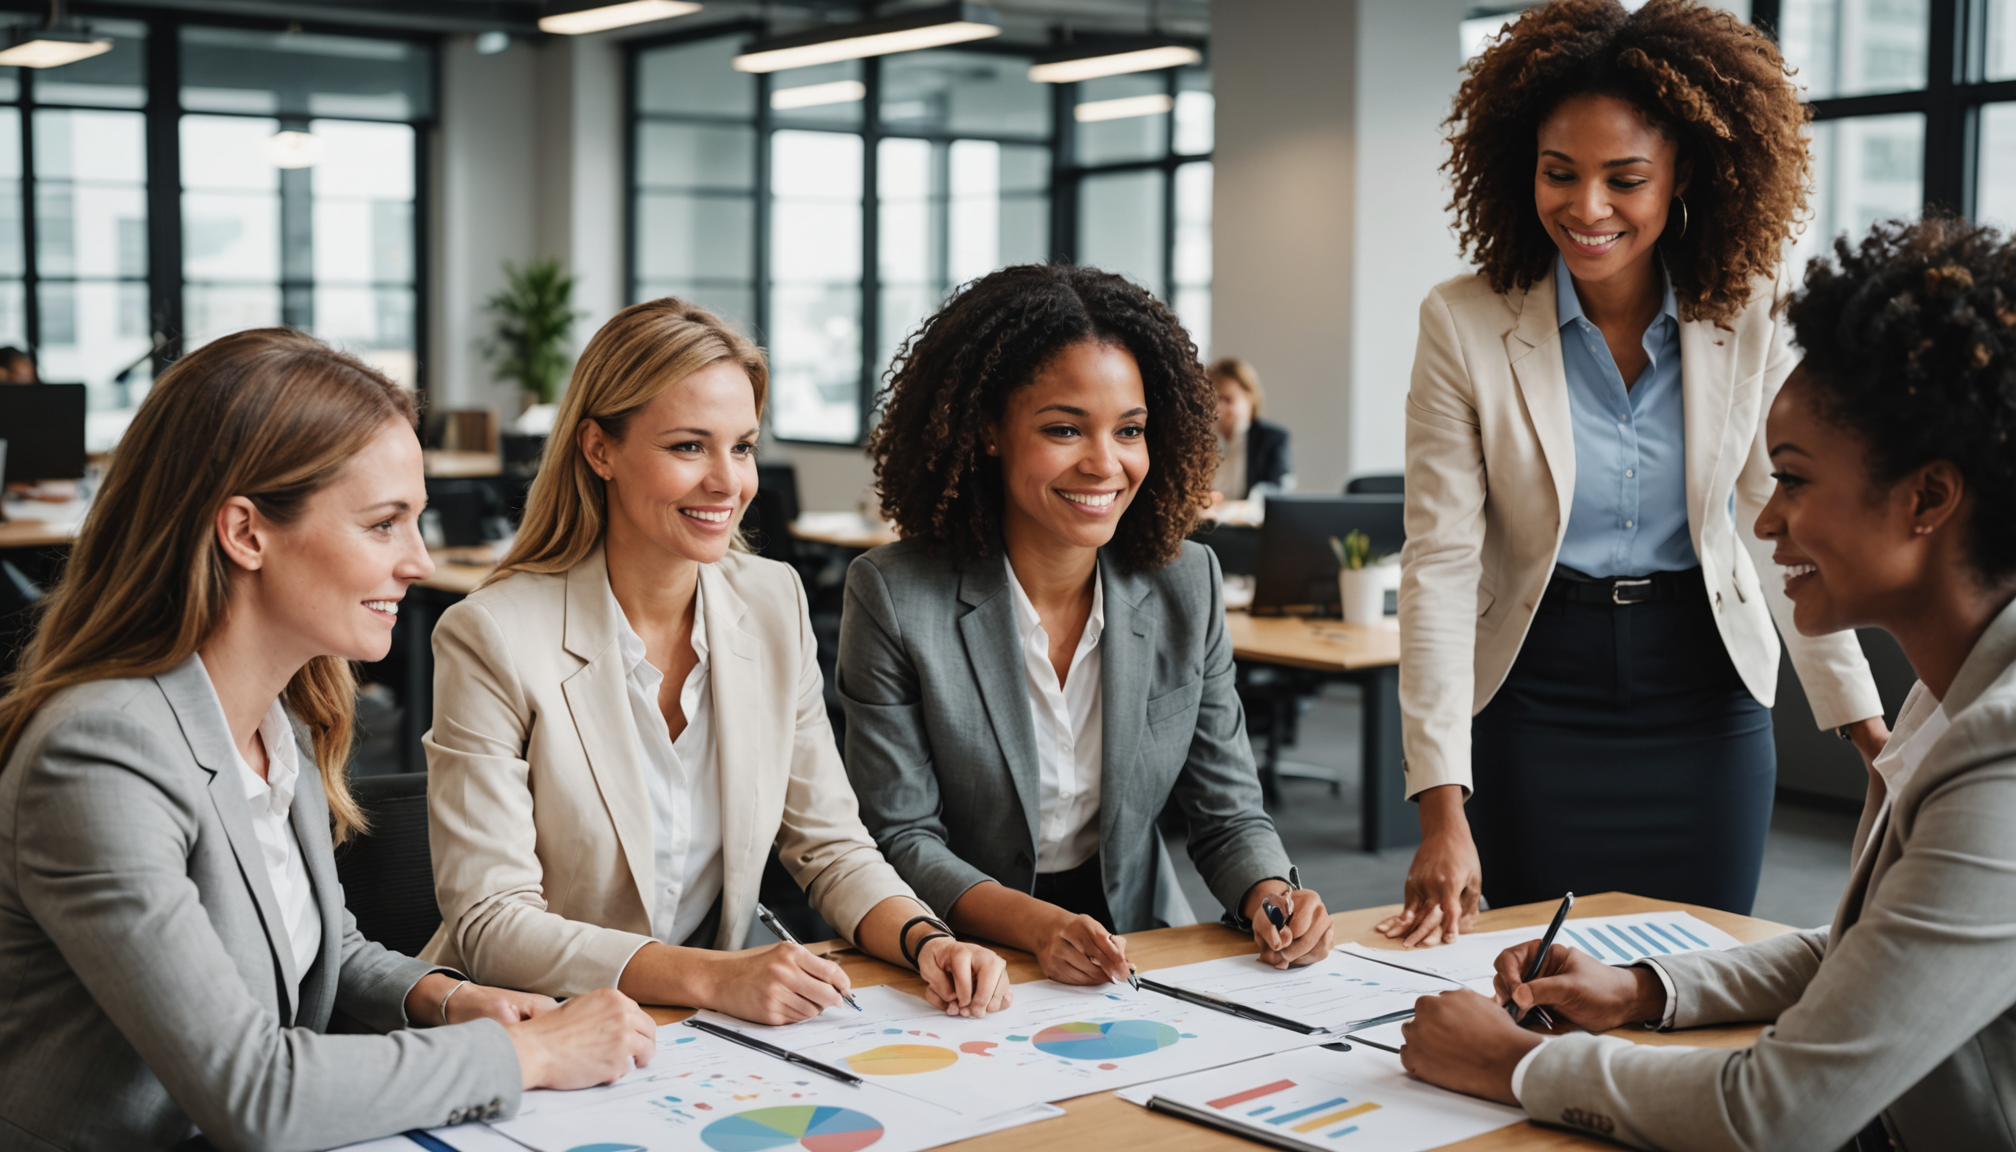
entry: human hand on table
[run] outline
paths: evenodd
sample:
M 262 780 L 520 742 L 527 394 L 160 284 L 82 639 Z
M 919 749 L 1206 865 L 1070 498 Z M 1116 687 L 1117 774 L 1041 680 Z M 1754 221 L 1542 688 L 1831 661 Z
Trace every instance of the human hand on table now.
M 1413 1018 L 1402 1025 L 1401 1063 L 1410 1073 L 1437 1086 L 1510 1105 L 1519 1104 L 1511 1089 L 1511 1077 L 1522 1057 L 1541 1042 L 1541 1037 L 1516 1025 L 1501 1005 L 1464 988 L 1418 999 Z
M 1535 939 L 1505 950 L 1495 961 L 1494 987 L 1500 1002 L 1511 1000 L 1523 1015 L 1536 1006 L 1544 1006 L 1557 1022 L 1565 1021 L 1589 1032 L 1602 1032 L 1631 1023 L 1661 1019 L 1665 1008 L 1665 988 L 1656 974 L 1644 967 L 1619 968 L 1605 963 L 1580 950 L 1556 943 L 1549 950 L 1539 975 L 1529 984 L 1522 979 L 1542 941 Z
M 1416 796 L 1424 834 L 1405 880 L 1403 910 L 1374 925 L 1374 930 L 1409 947 L 1455 942 L 1459 935 L 1473 927 L 1478 914 L 1481 885 L 1481 863 L 1463 811 L 1463 788 L 1458 784 L 1427 789 Z
M 634 1069 L 646 1066 L 656 1051 L 656 1022 L 629 998 L 613 989 L 604 988 L 579 996 L 524 1021 L 505 1025 L 520 1063 L 522 1087 L 570 1090 L 610 1083 Z
M 1261 947 L 1260 960 L 1281 969 L 1315 963 L 1326 957 L 1334 944 L 1334 927 L 1322 898 L 1314 890 L 1294 889 L 1276 878 L 1256 883 L 1248 892 L 1242 908 L 1242 915 L 1251 921 L 1254 939 Z M 1270 899 L 1287 913 L 1287 927 L 1278 930 L 1267 917 L 1263 905 Z
M 408 1019 L 431 1025 L 449 1025 L 487 1018 L 509 1025 L 556 1010 L 558 1003 L 549 996 L 465 982 L 438 972 L 422 979 L 408 995 Z M 420 1011 L 414 1012 L 416 998 Z
M 1004 1010 L 1013 1003 L 1012 987 L 1007 977 L 1005 961 L 994 951 L 979 945 L 959 942 L 948 936 L 940 935 L 927 940 L 918 953 L 918 971 L 926 983 L 925 1000 L 950 1015 L 984 1019 L 988 1012 Z
M 1051 904 L 1052 914 L 1033 951 L 1045 976 L 1061 983 L 1079 985 L 1127 982 L 1132 969 L 1127 959 L 1125 938 L 1110 933 L 1092 916 L 1072 913 Z

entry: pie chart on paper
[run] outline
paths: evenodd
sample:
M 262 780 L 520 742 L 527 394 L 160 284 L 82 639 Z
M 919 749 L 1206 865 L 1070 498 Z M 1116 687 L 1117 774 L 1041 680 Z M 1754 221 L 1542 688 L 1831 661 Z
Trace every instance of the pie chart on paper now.
M 1073 1060 L 1103 1061 L 1142 1055 L 1176 1044 L 1181 1034 L 1174 1026 L 1154 1021 L 1125 1020 L 1100 1023 L 1086 1022 L 1070 1022 L 1046 1027 L 1033 1037 L 1034 1047 L 1047 1054 Z
M 856 1074 L 882 1076 L 916 1074 L 937 1071 L 955 1064 L 959 1056 L 951 1049 L 929 1045 L 907 1045 L 886 1045 L 846 1057 L 847 1064 Z
M 881 1122 L 862 1112 L 833 1106 L 784 1106 L 751 1110 L 716 1120 L 701 1131 L 701 1139 L 714 1152 L 767 1152 L 800 1147 L 807 1152 L 857 1152 L 876 1143 L 885 1134 Z

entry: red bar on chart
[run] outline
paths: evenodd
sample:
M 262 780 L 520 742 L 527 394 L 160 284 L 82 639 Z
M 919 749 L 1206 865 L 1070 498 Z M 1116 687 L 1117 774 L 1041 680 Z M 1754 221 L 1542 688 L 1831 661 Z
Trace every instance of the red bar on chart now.
M 1288 1080 L 1282 1080 L 1216 1099 L 1207 1102 L 1210 1107 L 1220 1110 L 1295 1087 L 1295 1082 Z

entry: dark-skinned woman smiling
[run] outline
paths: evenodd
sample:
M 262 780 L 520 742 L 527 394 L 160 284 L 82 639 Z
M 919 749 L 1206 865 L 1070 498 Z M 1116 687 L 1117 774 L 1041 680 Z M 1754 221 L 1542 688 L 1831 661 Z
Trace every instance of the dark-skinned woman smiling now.
M 1886 224 L 1856 247 L 1837 241 L 1837 267 L 1816 262 L 1788 315 L 1807 357 L 1772 404 L 1765 436 L 1778 484 L 1754 528 L 1773 548 L 1800 633 L 1816 637 L 1874 625 L 1894 635 L 1919 676 L 1871 773 L 1849 881 L 1831 928 L 1786 934 L 1728 951 L 1665 957 L 1634 968 L 1613 968 L 1556 945 L 1536 981 L 1519 982 L 1538 941 L 1506 951 L 1497 962 L 1498 999 L 1539 1005 L 1593 1033 L 1637 1021 L 1669 1027 L 1775 1019 L 1750 1048 L 1641 1047 L 1618 1039 L 1576 1034 L 1547 1041 L 1515 1026 L 1499 1004 L 1468 992 L 1420 1000 L 1401 1058 L 1417 1076 L 1460 1091 L 1522 1104 L 1535 1119 L 1585 1128 L 1642 1148 L 1787 1150 L 1840 1148 L 2010 1150 L 2016 1141 L 2016 836 L 2016 510 L 2016 243 L 1990 230 L 1939 218 L 1918 225 Z
M 1612 889 L 1748 913 L 1754 899 L 1776 782 L 1771 713 L 1780 653 L 1774 615 L 1820 726 L 1839 729 L 1872 758 L 1887 735 L 1875 686 L 1853 635 L 1806 639 L 1795 633 L 1766 548 L 1744 538 L 1771 489 L 1761 434 L 1765 411 L 1794 364 L 1775 308 L 1788 285 L 1780 256 L 1806 201 L 1805 111 L 1771 40 L 1724 12 L 1687 0 L 1651 0 L 1632 14 L 1612 0 L 1558 0 L 1529 10 L 1471 64 L 1449 121 L 1458 233 L 1479 271 L 1439 285 L 1425 301 L 1407 409 L 1406 536 L 1402 558 L 1400 696 L 1407 794 L 1418 802 L 1423 837 L 1405 885 L 1405 908 L 1379 927 L 1413 945 L 1460 932 L 1483 896 L 1495 907 Z
M 1192 920 L 1155 822 L 1172 797 L 1187 821 L 1189 853 L 1234 926 L 1252 933 L 1266 961 L 1281 967 L 1320 960 L 1332 945 L 1330 917 L 1316 892 L 1290 890 L 1294 872 L 1263 804 L 1234 680 L 1218 565 L 1207 548 L 1188 542 L 1216 471 L 1216 398 L 1188 335 L 1172 312 L 1136 284 L 1093 268 L 1024 265 L 999 270 L 968 285 L 920 328 L 898 358 L 871 447 L 884 509 L 905 539 L 866 553 L 850 566 L 836 682 L 847 712 L 846 765 L 868 827 L 895 870 L 960 931 L 1033 952 L 1047 977 L 1080 985 L 1128 979 L 1125 932 Z M 1262 913 L 1270 898 L 1289 914 L 1278 929 Z

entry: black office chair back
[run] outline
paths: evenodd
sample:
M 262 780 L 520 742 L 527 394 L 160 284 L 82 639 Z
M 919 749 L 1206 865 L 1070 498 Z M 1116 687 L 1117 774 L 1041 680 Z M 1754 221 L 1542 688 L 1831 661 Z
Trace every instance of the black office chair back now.
M 1344 495 L 1404 494 L 1404 476 L 1400 474 L 1373 474 L 1351 478 L 1345 485 Z
M 431 866 L 425 772 L 353 778 L 350 789 L 370 821 L 371 832 L 347 842 L 337 853 L 337 867 L 347 906 L 355 917 L 361 934 L 395 951 L 413 956 L 423 949 L 441 923 Z
M 795 467 L 792 463 L 758 463 L 759 490 L 775 492 L 779 498 L 781 515 L 787 524 L 798 517 L 801 509 Z
M 795 558 L 795 542 L 789 531 L 790 523 L 783 494 L 775 488 L 759 487 L 742 518 L 741 528 L 744 538 L 755 553 L 766 558 L 791 563 Z

